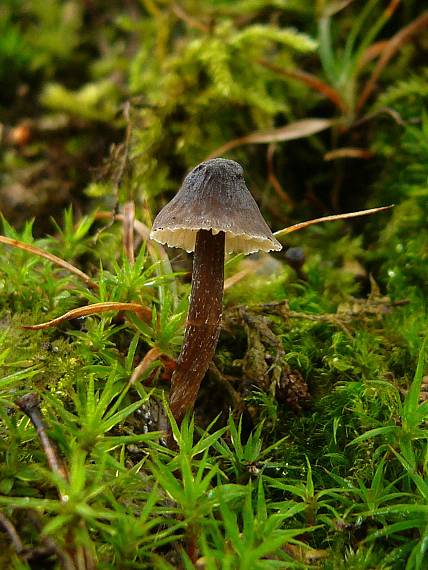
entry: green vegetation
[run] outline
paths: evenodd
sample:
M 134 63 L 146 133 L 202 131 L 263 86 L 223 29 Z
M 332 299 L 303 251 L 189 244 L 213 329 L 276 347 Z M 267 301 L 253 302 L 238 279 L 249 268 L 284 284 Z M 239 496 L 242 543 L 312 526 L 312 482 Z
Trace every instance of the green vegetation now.
M 428 234 L 428 119 L 427 12 L 414 0 L 339 2 L 300 0 L 132 0 L 128 2 L 4 0 L 0 8 L 0 93 L 1 132 L 0 165 L 2 236 L 28 245 L 27 250 L 0 243 L 0 567 L 23 570 L 39 568 L 237 569 L 422 570 L 428 567 L 428 377 L 427 364 Z M 203 384 L 194 415 L 173 428 L 177 450 L 167 449 L 162 439 L 169 417 L 165 396 L 182 339 L 189 289 L 189 258 L 175 249 L 167 253 L 146 239 L 153 217 L 178 188 L 186 171 L 218 151 L 243 164 L 249 186 L 274 231 L 314 217 L 395 203 L 394 210 L 371 217 L 312 226 L 283 240 L 286 247 L 303 247 L 306 262 L 296 271 L 284 253 L 227 260 L 223 326 L 215 358 Z M 80 314 L 78 308 L 99 303 L 133 303 L 127 310 Z M 75 309 L 79 317 L 39 331 L 22 327 L 49 321 Z M 68 268 L 39 256 L 33 246 L 69 262 Z

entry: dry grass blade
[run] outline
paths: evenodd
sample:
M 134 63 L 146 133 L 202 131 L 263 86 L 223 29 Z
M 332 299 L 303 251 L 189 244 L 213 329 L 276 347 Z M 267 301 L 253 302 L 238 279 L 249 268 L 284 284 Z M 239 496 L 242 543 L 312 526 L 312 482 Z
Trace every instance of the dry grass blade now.
M 253 271 L 253 267 L 249 267 L 240 271 L 228 278 L 224 281 L 224 290 L 227 290 L 237 283 L 243 279 Z
M 101 303 L 97 303 L 74 309 L 67 312 L 61 316 L 47 322 L 34 325 L 26 325 L 21 327 L 30 330 L 41 330 L 56 326 L 68 320 L 111 311 L 130 311 L 135 313 L 144 320 L 151 320 L 152 313 L 150 309 L 140 304 L 136 303 L 106 302 Z
M 398 125 L 405 126 L 406 122 L 397 111 L 388 107 L 381 107 L 375 111 L 364 116 L 360 119 L 354 122 L 353 126 L 355 127 L 363 124 L 370 121 L 381 114 L 385 114 L 390 116 Z
M 164 369 L 164 373 L 159 379 L 170 381 L 172 373 L 175 369 L 177 364 L 176 361 L 164 353 L 157 347 L 152 347 L 146 354 L 143 359 L 134 370 L 132 375 L 128 383 L 128 387 L 134 385 L 150 367 L 155 362 L 158 360 Z M 151 380 L 150 375 L 148 379 L 149 383 Z
M 87 286 L 93 289 L 97 289 L 98 285 L 86 274 L 71 264 L 58 257 L 35 246 L 10 238 L 4 236 L 0 236 L 0 242 L 7 245 L 18 248 L 32 254 L 46 259 L 79 277 L 81 279 L 85 282 Z
M 275 64 L 273 64 L 266 60 L 259 60 L 258 63 L 267 68 L 273 71 L 277 74 L 287 78 L 294 79 L 303 83 L 312 89 L 322 94 L 327 98 L 334 103 L 335 106 L 345 113 L 347 112 L 347 106 L 338 92 L 338 91 L 314 75 L 297 69 L 289 70 Z
M 276 142 L 281 142 L 303 138 L 307 137 L 327 129 L 332 126 L 333 121 L 329 119 L 309 118 L 310 119 L 299 120 L 282 127 L 265 131 L 257 131 L 248 135 L 232 140 L 219 147 L 208 156 L 207 159 L 215 158 L 237 147 L 249 144 L 266 144 Z
M 373 152 L 367 149 L 356 148 L 352 147 L 344 147 L 325 153 L 324 158 L 325 161 L 329 161 L 344 158 L 370 159 L 374 156 Z
M 160 348 L 154 347 L 149 350 L 144 357 L 140 364 L 135 368 L 131 377 L 128 384 L 130 386 L 134 385 L 137 382 L 150 366 L 152 363 L 159 359 L 161 352 Z
M 276 238 L 280 238 L 288 234 L 305 228 L 309 226 L 317 224 L 331 221 L 335 221 L 374 214 L 377 213 L 388 210 L 394 207 L 394 205 L 387 206 L 348 213 L 327 216 L 299 223 L 275 232 L 274 235 Z
M 421 15 L 412 22 L 403 28 L 388 41 L 385 48 L 370 77 L 365 86 L 356 106 L 356 111 L 360 110 L 374 90 L 377 81 L 380 75 L 390 60 L 405 42 L 409 41 L 413 35 L 428 27 L 428 11 L 424 11 Z

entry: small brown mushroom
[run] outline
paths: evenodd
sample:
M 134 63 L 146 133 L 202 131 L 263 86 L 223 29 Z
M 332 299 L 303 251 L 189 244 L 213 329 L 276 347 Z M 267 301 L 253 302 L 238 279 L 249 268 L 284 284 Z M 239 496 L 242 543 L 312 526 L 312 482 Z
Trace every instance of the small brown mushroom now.
M 215 352 L 220 330 L 224 281 L 224 252 L 242 252 L 246 254 L 258 251 L 281 250 L 282 246 L 275 238 L 263 218 L 256 203 L 245 184 L 242 166 L 231 160 L 217 158 L 199 164 L 187 175 L 179 192 L 161 211 L 155 219 L 151 233 L 151 238 L 163 244 L 184 249 L 188 252 L 194 251 L 191 294 L 183 344 L 173 376 L 169 400 L 171 411 L 177 423 L 181 423 L 185 413 L 193 408 L 203 378 Z

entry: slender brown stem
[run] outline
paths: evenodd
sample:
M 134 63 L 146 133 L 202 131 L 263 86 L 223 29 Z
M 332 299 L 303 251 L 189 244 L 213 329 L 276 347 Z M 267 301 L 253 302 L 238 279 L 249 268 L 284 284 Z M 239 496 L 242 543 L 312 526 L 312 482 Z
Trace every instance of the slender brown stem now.
M 29 417 L 36 430 L 40 440 L 50 468 L 52 472 L 60 476 L 64 479 L 68 478 L 67 470 L 61 458 L 55 445 L 49 438 L 40 408 L 40 404 L 38 396 L 34 393 L 29 393 L 21 397 L 17 402 L 17 404 L 22 411 Z M 60 496 L 61 500 L 65 499 L 61 496 Z
M 14 525 L 4 514 L 0 512 L 0 525 L 6 532 L 9 536 L 14 548 L 17 553 L 21 553 L 24 549 L 24 547 L 20 537 Z
M 214 236 L 211 231 L 201 230 L 197 233 L 193 263 L 192 284 L 190 302 L 183 344 L 171 382 L 172 384 L 169 401 L 170 408 L 176 421 L 180 424 L 186 412 L 192 409 L 196 400 L 200 385 L 214 354 L 218 339 L 220 330 L 224 281 L 224 263 L 225 235 L 223 231 Z
M 49 438 L 40 407 L 39 397 L 34 393 L 28 393 L 16 401 L 20 409 L 29 417 L 37 432 L 47 459 L 51 471 L 65 480 L 68 480 L 68 473 L 66 465 L 62 460 L 55 445 Z M 90 548 L 86 542 L 85 545 L 79 543 L 79 534 L 76 534 L 76 529 L 72 525 L 68 530 L 66 542 L 67 546 L 67 551 L 63 553 L 52 540 L 45 540 L 45 544 L 56 552 L 60 558 L 64 569 L 67 570 L 95 570 L 95 565 Z M 77 533 L 83 532 L 87 534 L 84 519 L 78 521 L 77 526 Z M 59 496 L 62 503 L 67 503 L 68 497 L 59 489 Z

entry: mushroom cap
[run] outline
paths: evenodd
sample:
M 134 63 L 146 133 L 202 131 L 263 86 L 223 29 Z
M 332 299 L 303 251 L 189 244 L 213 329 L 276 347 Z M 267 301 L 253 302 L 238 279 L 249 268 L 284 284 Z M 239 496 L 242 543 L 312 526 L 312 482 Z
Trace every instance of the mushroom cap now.
M 282 246 L 275 238 L 262 216 L 256 203 L 245 184 L 242 167 L 236 161 L 218 158 L 203 162 L 197 166 L 186 176 L 178 193 L 159 213 L 154 221 L 150 236 L 154 240 L 172 247 L 178 247 L 190 252 L 194 251 L 196 235 L 199 230 L 211 230 L 214 235 L 222 231 L 225 233 L 225 253 L 242 252 L 246 254 L 258 251 L 282 250 Z

